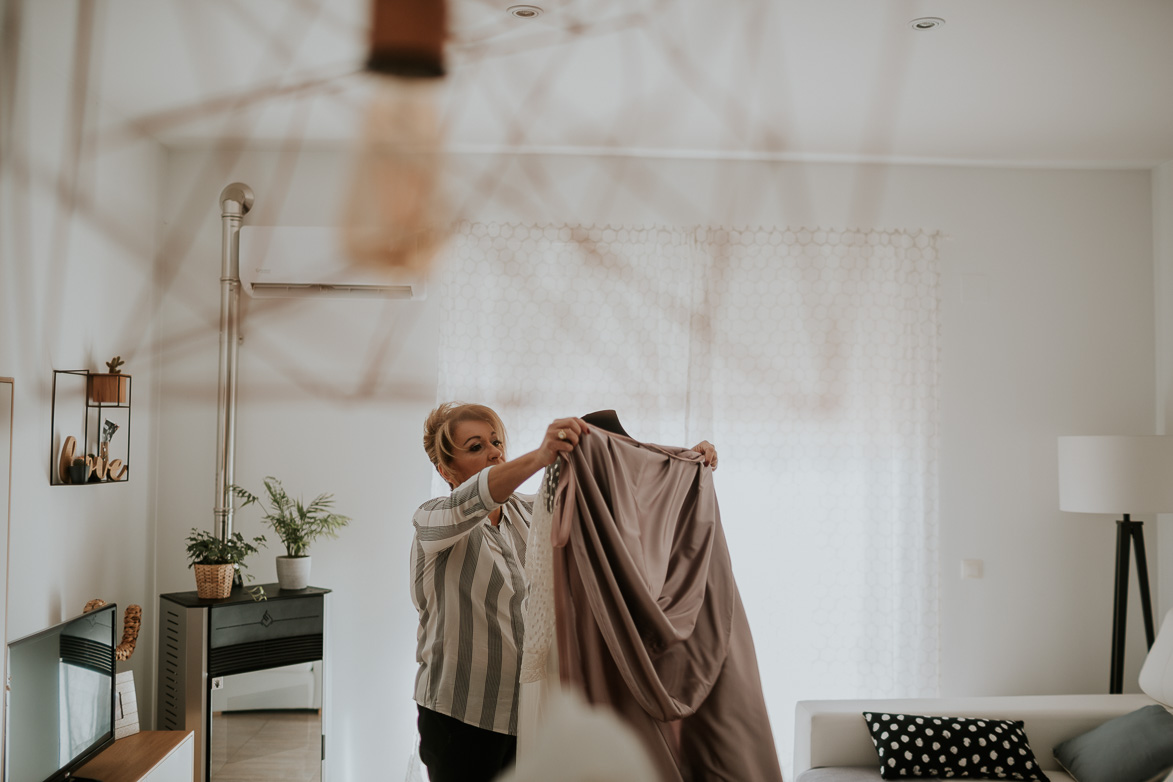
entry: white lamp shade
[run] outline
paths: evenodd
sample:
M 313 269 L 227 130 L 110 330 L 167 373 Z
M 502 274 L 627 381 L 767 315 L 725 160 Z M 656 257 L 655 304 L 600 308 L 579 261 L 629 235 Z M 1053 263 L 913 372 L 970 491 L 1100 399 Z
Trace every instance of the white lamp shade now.
M 1173 512 L 1173 436 L 1064 436 L 1058 438 L 1060 509 L 1065 511 L 1104 514 L 1128 514 Z
M 1143 692 L 1162 704 L 1173 705 L 1173 620 L 1173 609 L 1166 614 L 1154 643 L 1146 658 L 1139 675 L 1139 686 Z

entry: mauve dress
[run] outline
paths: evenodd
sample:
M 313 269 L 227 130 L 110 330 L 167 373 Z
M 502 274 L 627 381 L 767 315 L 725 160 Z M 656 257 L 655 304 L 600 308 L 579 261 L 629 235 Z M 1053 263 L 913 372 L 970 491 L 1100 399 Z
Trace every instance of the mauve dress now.
M 710 471 L 695 451 L 647 444 L 594 427 L 562 465 L 555 490 L 553 513 L 553 573 L 559 666 L 562 684 L 579 688 L 591 703 L 611 705 L 641 736 L 666 782 L 780 782 L 782 776 L 762 692 L 752 636 L 734 579 Z

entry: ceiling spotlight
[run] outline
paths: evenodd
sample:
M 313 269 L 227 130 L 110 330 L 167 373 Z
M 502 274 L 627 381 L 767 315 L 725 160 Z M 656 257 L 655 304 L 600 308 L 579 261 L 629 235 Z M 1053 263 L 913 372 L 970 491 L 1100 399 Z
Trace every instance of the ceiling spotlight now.
M 543 9 L 539 7 L 532 5 L 512 5 L 507 10 L 512 16 L 523 19 L 532 19 L 542 15 Z
M 925 31 L 939 28 L 945 24 L 945 20 L 937 17 L 922 17 L 910 20 L 909 25 L 912 29 L 920 31 Z

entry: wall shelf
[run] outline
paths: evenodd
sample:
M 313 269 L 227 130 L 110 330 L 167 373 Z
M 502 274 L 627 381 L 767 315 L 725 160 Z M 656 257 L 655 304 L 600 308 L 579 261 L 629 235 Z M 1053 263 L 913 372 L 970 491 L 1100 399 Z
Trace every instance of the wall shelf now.
M 130 432 L 132 400 L 132 376 L 119 373 L 97 373 L 86 370 L 54 370 L 51 414 L 50 471 L 50 485 L 89 485 L 126 482 L 130 475 Z M 80 458 L 84 464 L 75 463 Z

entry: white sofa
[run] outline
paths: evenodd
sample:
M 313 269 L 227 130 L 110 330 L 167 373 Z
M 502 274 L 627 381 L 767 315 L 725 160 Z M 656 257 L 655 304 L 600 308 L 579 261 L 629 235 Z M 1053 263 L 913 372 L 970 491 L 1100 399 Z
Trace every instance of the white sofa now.
M 1052 782 L 1071 782 L 1071 777 L 1061 770 L 1053 755 L 1053 748 L 1062 741 L 1082 734 L 1109 720 L 1155 703 L 1153 699 L 1144 694 L 1098 695 L 1012 696 L 935 699 L 843 700 L 801 701 L 796 706 L 794 759 L 794 782 L 869 782 L 880 779 L 878 756 L 862 715 L 864 711 L 873 712 L 1015 720 L 1022 720 L 1031 747 L 1043 771 Z

